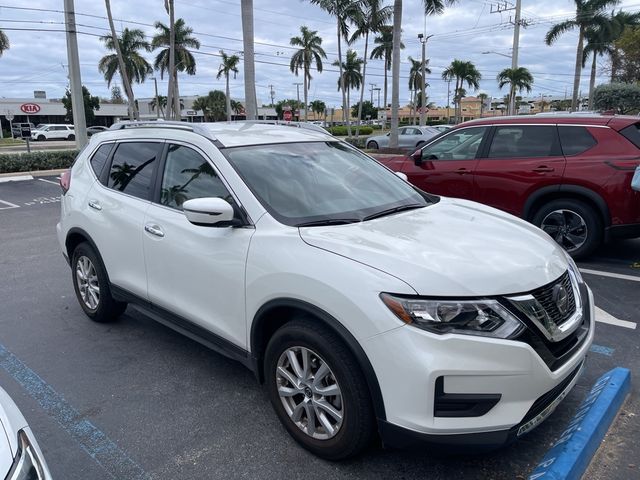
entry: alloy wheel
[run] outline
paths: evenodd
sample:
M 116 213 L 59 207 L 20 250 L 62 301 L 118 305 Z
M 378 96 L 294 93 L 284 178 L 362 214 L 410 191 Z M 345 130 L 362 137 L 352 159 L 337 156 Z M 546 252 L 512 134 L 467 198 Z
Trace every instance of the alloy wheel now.
M 312 438 L 322 440 L 326 440 L 335 436 L 341 428 L 344 416 L 344 407 L 342 394 L 336 378 L 327 363 L 316 352 L 304 347 L 296 346 L 286 349 L 281 355 L 276 366 L 276 379 L 278 394 L 287 414 L 295 425 Z
M 95 310 L 98 308 L 100 299 L 100 288 L 97 273 L 95 267 L 89 258 L 85 256 L 81 256 L 77 259 L 76 266 L 76 282 L 81 299 L 85 306 L 90 310 Z
M 541 229 L 551 236 L 556 242 L 569 252 L 572 252 L 578 249 L 586 242 L 588 235 L 588 230 L 587 225 L 583 217 L 574 211 L 564 209 L 560 209 L 551 212 L 545 216 L 541 223 Z

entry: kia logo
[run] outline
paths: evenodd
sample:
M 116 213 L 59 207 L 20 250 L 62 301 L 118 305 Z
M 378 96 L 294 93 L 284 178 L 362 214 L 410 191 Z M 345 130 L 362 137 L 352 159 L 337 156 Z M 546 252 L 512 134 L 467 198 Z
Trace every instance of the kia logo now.
M 41 108 L 38 104 L 32 103 L 26 103 L 20 106 L 21 111 L 25 113 L 26 114 L 35 114 L 39 112 Z

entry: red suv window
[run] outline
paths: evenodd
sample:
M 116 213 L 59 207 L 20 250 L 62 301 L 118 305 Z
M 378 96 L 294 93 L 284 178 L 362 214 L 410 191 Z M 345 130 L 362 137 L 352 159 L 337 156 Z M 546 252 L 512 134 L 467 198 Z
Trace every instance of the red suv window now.
M 630 141 L 637 147 L 640 148 L 640 123 L 636 123 L 625 128 L 620 131 L 621 134 Z
M 577 126 L 567 126 L 559 125 L 559 133 L 562 150 L 565 156 L 570 156 L 582 153 L 588 150 L 597 144 L 597 142 L 591 134 L 585 127 Z

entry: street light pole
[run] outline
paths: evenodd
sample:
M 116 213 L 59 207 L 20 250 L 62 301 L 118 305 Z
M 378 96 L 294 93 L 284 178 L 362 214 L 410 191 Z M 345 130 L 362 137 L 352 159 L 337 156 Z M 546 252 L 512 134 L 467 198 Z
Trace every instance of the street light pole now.
M 422 77 L 421 82 L 421 101 L 420 122 L 420 126 L 424 126 L 426 122 L 425 123 L 426 95 L 426 46 L 428 39 L 434 35 L 425 36 L 422 34 L 418 34 L 418 38 L 422 45 L 422 49 L 421 56 L 422 54 L 421 73 Z
M 66 29 L 67 50 L 69 67 L 70 90 L 72 103 L 72 112 L 74 120 L 74 128 L 76 145 L 78 149 L 82 149 L 88 141 L 86 120 L 85 115 L 80 68 L 75 18 L 74 0 L 64 0 L 65 23 Z
M 156 77 L 153 77 L 155 90 L 156 116 L 158 121 L 160 118 L 160 109 L 158 92 L 157 79 Z
M 519 41 L 521 18 L 521 0 L 516 0 L 515 14 L 514 31 L 513 43 L 512 56 L 512 71 L 515 71 L 518 67 L 518 61 Z M 512 115 L 516 115 L 515 108 L 515 89 L 513 85 L 511 85 L 510 104 L 510 112 Z

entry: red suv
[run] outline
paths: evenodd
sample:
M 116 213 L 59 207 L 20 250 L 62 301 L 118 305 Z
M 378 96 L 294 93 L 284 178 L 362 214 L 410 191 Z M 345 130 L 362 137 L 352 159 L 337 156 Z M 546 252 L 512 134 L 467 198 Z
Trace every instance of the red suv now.
M 631 182 L 635 168 L 640 164 L 640 121 L 639 117 L 617 116 L 538 116 L 483 119 L 464 123 L 436 138 L 410 156 L 379 159 L 391 169 L 405 173 L 413 184 L 428 192 L 473 200 L 498 208 L 530 221 L 544 230 L 576 258 L 588 255 L 605 239 L 612 237 L 640 237 L 640 193 L 631 189 Z

